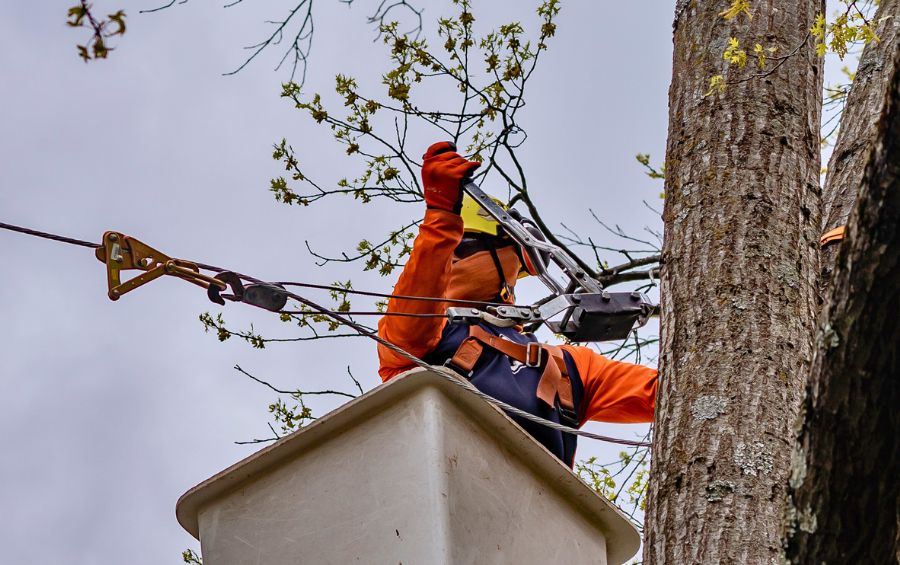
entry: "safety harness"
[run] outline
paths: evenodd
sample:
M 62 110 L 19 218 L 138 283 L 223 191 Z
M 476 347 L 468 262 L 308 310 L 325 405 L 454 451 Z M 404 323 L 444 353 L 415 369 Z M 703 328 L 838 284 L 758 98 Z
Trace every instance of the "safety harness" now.
M 496 245 L 492 238 L 488 238 L 487 242 L 487 246 L 499 278 L 499 286 L 500 286 L 498 295 L 502 302 L 509 304 L 515 303 L 512 290 L 507 282 L 505 273 L 504 271 L 498 254 Z
M 454 354 L 445 365 L 467 377 L 471 377 L 475 366 L 482 355 L 486 346 L 530 368 L 544 367 L 535 395 L 549 406 L 557 409 L 564 424 L 574 427 L 579 427 L 578 415 L 574 406 L 572 383 L 566 364 L 562 349 L 556 346 L 535 342 L 524 344 L 517 343 L 492 334 L 477 325 L 470 325 L 468 338 L 464 339 Z
M 498 247 L 497 242 L 498 236 L 494 236 L 489 234 L 475 232 L 473 233 L 466 233 L 454 252 L 455 256 L 460 259 L 464 259 L 481 251 L 487 251 L 491 257 L 499 279 L 498 297 L 500 302 L 511 305 L 514 301 L 514 295 L 512 289 L 507 282 L 505 273 L 497 251 Z M 514 244 L 510 241 L 504 243 L 501 247 Z

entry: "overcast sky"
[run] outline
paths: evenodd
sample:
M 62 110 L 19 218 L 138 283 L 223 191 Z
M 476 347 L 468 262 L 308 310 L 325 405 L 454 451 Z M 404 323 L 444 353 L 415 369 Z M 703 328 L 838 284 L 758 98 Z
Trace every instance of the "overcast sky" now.
M 365 207 L 345 198 L 305 208 L 278 206 L 268 191 L 269 178 L 283 173 L 271 156 L 271 145 L 286 136 L 321 180 L 331 182 L 360 170 L 322 130 L 278 96 L 285 73 L 272 71 L 279 54 L 269 53 L 234 77 L 221 76 L 242 62 L 242 46 L 262 39 L 266 19 L 279 18 L 290 3 L 243 3 L 232 8 L 196 1 L 156 14 L 138 15 L 153 2 L 95 1 L 99 14 L 126 7 L 129 28 L 108 60 L 83 64 L 74 50 L 87 34 L 64 26 L 66 10 L 75 0 L 10 3 L 0 21 L 0 100 L 0 164 L 0 220 L 97 242 L 105 230 L 123 231 L 173 256 L 224 266 L 265 279 L 329 283 L 353 275 L 356 287 L 388 291 L 393 281 L 339 266 L 317 267 L 302 242 L 336 255 L 365 237 L 375 240 L 421 209 L 381 203 Z M 283 387 L 352 389 L 347 365 L 367 389 L 378 384 L 374 343 L 362 338 L 275 346 L 259 352 L 234 339 L 223 344 L 202 330 L 198 314 L 219 311 L 198 288 L 175 279 L 158 280 L 113 303 L 106 298 L 105 270 L 89 250 L 2 231 L 0 235 L 3 281 L 0 297 L 0 429 L 4 430 L 4 454 L 0 471 L 0 561 L 5 563 L 136 564 L 178 563 L 183 549 L 200 545 L 175 522 L 174 503 L 185 490 L 258 449 L 233 442 L 267 436 L 267 406 L 276 396 L 231 369 L 236 364 Z M 564 3 L 557 36 L 533 79 L 523 122 L 530 135 L 522 151 L 532 192 L 547 218 L 612 245 L 620 245 L 594 222 L 587 209 L 638 234 L 646 226 L 661 230 L 661 220 L 641 200 L 659 205 L 660 182 L 647 178 L 633 157 L 640 152 L 662 161 L 667 123 L 667 93 L 671 64 L 671 2 L 581 2 Z M 377 89 L 388 60 L 364 20 L 375 3 L 358 0 L 351 9 L 333 0 L 316 4 L 316 32 L 306 92 L 331 90 L 335 72 L 358 76 L 361 87 Z M 276 336 L 298 335 L 260 310 L 230 304 L 223 313 L 236 327 L 257 326 Z M 494 2 L 476 2 L 476 15 L 485 21 L 533 20 L 533 2 L 503 3 L 514 7 L 502 12 Z M 428 28 L 438 15 L 450 15 L 449 2 L 423 2 Z M 613 454 L 619 450 L 582 439 L 578 455 Z M 633 438 L 640 426 L 593 426 L 593 431 Z M 337 399 L 313 402 L 317 415 L 335 407 Z M 522 294 L 538 298 L 535 286 Z

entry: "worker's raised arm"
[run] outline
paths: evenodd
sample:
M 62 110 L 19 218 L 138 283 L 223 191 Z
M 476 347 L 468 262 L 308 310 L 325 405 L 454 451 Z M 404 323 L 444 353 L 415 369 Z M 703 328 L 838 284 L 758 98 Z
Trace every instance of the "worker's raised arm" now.
M 449 211 L 428 209 L 420 227 L 409 258 L 393 291 L 394 295 L 404 295 L 430 297 L 443 297 L 449 281 L 450 266 L 454 250 L 462 237 L 463 229 L 461 217 Z M 439 342 L 446 319 L 434 317 L 417 317 L 383 316 L 378 325 L 379 335 L 415 356 L 422 357 L 432 350 Z M 447 303 L 390 298 L 387 311 L 418 314 L 443 314 Z M 380 364 L 379 373 L 384 381 L 415 366 L 410 361 L 379 344 L 378 351 Z
M 402 295 L 444 298 L 446 294 L 454 251 L 463 236 L 463 222 L 459 214 L 462 191 L 459 183 L 480 164 L 466 160 L 454 152 L 452 144 L 444 142 L 431 145 L 424 156 L 422 177 L 427 209 L 409 258 L 394 288 L 393 295 Z M 383 316 L 378 325 L 379 336 L 420 358 L 434 349 L 440 340 L 446 319 L 438 317 L 417 317 Z M 391 298 L 388 303 L 387 312 L 419 314 L 443 314 L 447 306 L 444 302 L 425 301 Z M 415 366 L 407 359 L 379 344 L 380 377 L 385 381 Z
M 652 422 L 654 413 L 657 384 L 657 370 L 643 366 L 609 359 L 587 347 L 564 345 L 562 348 L 571 354 L 580 375 L 584 388 L 583 410 L 580 416 L 580 425 L 589 420 L 620 423 L 633 423 Z

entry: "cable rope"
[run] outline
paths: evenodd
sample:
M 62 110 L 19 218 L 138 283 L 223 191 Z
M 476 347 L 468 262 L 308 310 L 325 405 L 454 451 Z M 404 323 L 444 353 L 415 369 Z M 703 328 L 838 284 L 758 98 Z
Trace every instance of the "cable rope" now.
M 401 300 L 405 300 L 462 304 L 470 306 L 498 307 L 502 306 L 528 308 L 528 306 L 498 302 L 458 299 L 442 297 L 432 297 L 405 295 L 350 289 L 341 286 L 292 281 L 276 281 L 267 284 L 325 290 L 341 293 Z M 201 269 L 217 272 L 224 272 L 229 270 L 220 267 L 194 262 Z M 264 282 L 252 277 L 235 272 L 238 277 L 256 283 Z
M 270 284 L 285 286 L 292 286 L 374 297 L 431 302 L 440 302 L 478 306 L 501 306 L 522 307 L 526 306 L 495 302 L 434 297 L 429 297 L 393 294 L 344 288 L 340 286 L 319 284 L 295 281 L 281 281 Z M 103 245 L 95 243 L 32 229 L 0 222 L 0 228 L 24 234 L 51 240 L 96 249 Z M 223 272 L 229 270 L 223 268 L 201 263 L 193 262 L 201 269 L 216 272 Z M 256 283 L 265 282 L 252 277 L 235 272 L 241 278 Z M 356 315 L 365 315 L 361 313 Z
M 377 333 L 354 321 L 345 317 L 346 313 L 342 314 L 328 309 L 302 296 L 282 288 L 287 283 L 271 283 L 232 271 L 243 280 L 257 284 L 269 286 L 322 315 L 326 315 L 339 323 L 351 328 L 361 335 L 373 340 L 416 365 L 460 387 L 466 389 L 480 398 L 508 413 L 560 432 L 606 442 L 637 447 L 648 447 L 652 444 L 643 441 L 629 440 L 596 434 L 567 426 L 545 419 L 510 405 L 479 390 L 462 376 L 446 367 L 432 365 L 378 335 Z M 102 245 L 0 222 L 0 228 L 55 241 L 97 249 Z M 228 270 L 219 267 L 193 262 L 201 269 L 217 272 L 224 272 Z M 328 287 L 328 285 L 308 285 L 304 283 L 290 283 L 297 286 Z M 344 292 L 351 292 L 341 287 L 329 287 Z M 473 301 L 459 301 L 471 304 L 478 304 Z M 449 301 L 444 299 L 430 299 L 445 302 Z M 403 296 L 407 299 L 423 298 Z
M 348 316 L 388 316 L 401 317 L 424 318 L 447 318 L 447 314 L 394 312 L 387 311 L 383 312 L 377 311 L 349 311 L 329 310 L 330 313 L 341 314 Z M 312 314 L 312 312 L 295 310 L 282 310 L 277 313 L 295 315 L 299 316 Z
M 391 294 L 367 291 L 360 291 L 353 289 L 345 289 L 342 287 L 299 282 L 278 282 L 274 284 L 327 290 L 331 290 L 339 292 L 375 297 L 393 298 L 399 300 L 413 300 L 433 302 L 442 302 L 471 305 L 480 306 L 495 306 L 528 307 L 519 305 L 503 303 L 483 301 L 458 299 Z
M 331 311 L 301 296 L 289 291 L 283 291 L 289 297 L 355 330 L 360 334 L 370 338 L 418 366 L 438 375 L 446 380 L 470 391 L 477 396 L 509 413 L 530 421 L 561 432 L 607 442 L 638 447 L 650 447 L 648 442 L 620 439 L 588 432 L 560 424 L 540 417 L 517 408 L 478 390 L 470 382 L 448 368 L 441 366 L 432 365 L 406 351 L 357 323 Z
M 12 231 L 34 236 L 56 241 L 95 249 L 103 246 L 102 245 L 94 243 L 49 233 L 22 227 L 0 222 L 0 228 L 6 229 Z

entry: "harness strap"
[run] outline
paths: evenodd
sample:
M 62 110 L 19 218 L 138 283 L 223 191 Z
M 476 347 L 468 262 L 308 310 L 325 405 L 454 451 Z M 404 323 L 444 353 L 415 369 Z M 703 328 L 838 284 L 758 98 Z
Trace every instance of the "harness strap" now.
M 571 419 L 575 411 L 572 385 L 562 351 L 559 347 L 533 342 L 524 345 L 507 340 L 489 333 L 479 326 L 474 325 L 469 327 L 469 337 L 462 342 L 453 357 L 449 360 L 449 364 L 460 369 L 466 373 L 470 373 L 482 354 L 485 345 L 529 367 L 538 367 L 543 363 L 544 367 L 535 395 L 549 406 L 554 407 L 558 396 L 560 407 L 570 414 L 566 415 Z
M 511 304 L 514 302 L 512 292 L 506 280 L 506 276 L 495 245 L 493 238 L 487 238 L 485 242 L 491 256 L 499 277 L 499 296 L 503 302 Z

